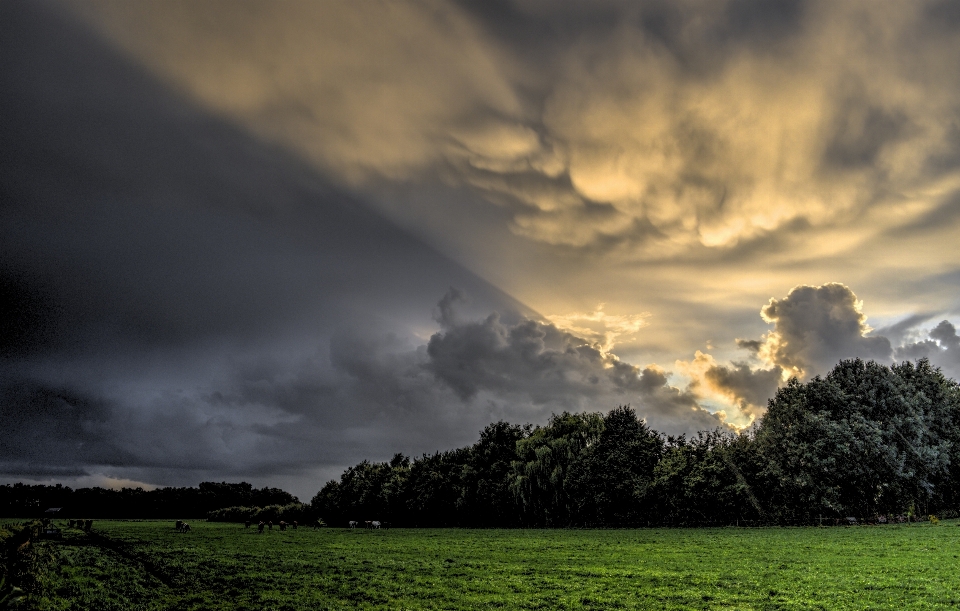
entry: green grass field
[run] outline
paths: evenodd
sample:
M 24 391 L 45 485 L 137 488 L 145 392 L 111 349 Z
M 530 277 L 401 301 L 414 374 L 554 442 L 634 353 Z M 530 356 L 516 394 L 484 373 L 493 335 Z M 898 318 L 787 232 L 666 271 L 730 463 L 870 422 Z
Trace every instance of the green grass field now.
M 398 529 L 375 531 L 337 529 L 258 532 L 232 524 L 193 522 L 191 533 L 175 533 L 173 521 L 97 521 L 92 536 L 68 528 L 62 541 L 44 541 L 35 545 L 39 592 L 29 599 L 30 608 L 87 610 L 234 609 L 266 610 L 389 609 L 953 609 L 960 605 L 960 530 L 955 522 L 905 526 L 814 528 L 598 530 L 426 530 Z

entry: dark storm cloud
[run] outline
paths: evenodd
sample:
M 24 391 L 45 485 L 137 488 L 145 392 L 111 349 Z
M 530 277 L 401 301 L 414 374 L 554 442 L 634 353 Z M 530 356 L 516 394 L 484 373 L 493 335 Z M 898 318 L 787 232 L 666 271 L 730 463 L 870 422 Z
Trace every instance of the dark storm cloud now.
M 8 2 L 5 7 L 3 94 L 2 222 L 3 288 L 14 296 L 12 313 L 18 322 L 5 322 L 4 335 L 22 350 L 54 344 L 87 346 L 91 337 L 143 344 L 183 344 L 212 335 L 259 336 L 308 318 L 345 318 L 387 298 L 392 310 L 409 311 L 431 301 L 416 295 L 442 292 L 444 279 L 475 283 L 474 298 L 507 299 L 463 270 L 369 211 L 361 202 L 328 185 L 323 177 L 282 151 L 254 140 L 241 131 L 196 109 L 71 25 L 35 7 Z M 434 273 L 409 273 L 426 267 Z
M 15 293 L 11 312 L 17 322 L 4 322 L 5 345 L 19 350 L 90 345 L 91 339 L 162 345 L 192 343 L 206 336 L 256 336 L 279 330 L 306 317 L 349 317 L 349 311 L 386 294 L 408 312 L 412 294 L 443 291 L 443 275 L 462 283 L 471 275 L 371 212 L 296 159 L 189 105 L 77 28 L 37 6 L 9 2 L 4 5 L 2 100 L 5 115 L 0 127 L 4 147 L 0 180 L 0 249 L 4 292 Z M 477 298 L 497 292 L 475 279 Z M 423 266 L 435 270 L 437 275 L 408 273 Z
M 774 394 L 781 380 L 782 370 L 778 367 L 767 369 L 752 369 L 748 363 L 734 363 L 729 366 L 716 365 L 710 368 L 705 372 L 705 378 L 716 388 L 731 395 L 740 403 L 741 409 L 745 412 L 755 412 L 757 407 L 764 407 L 766 403 Z
M 443 329 L 431 337 L 425 350 L 430 360 L 423 365 L 440 380 L 454 390 L 462 401 L 467 402 L 485 394 L 500 396 L 514 402 L 518 413 L 522 413 L 525 404 L 556 411 L 560 409 L 605 411 L 618 404 L 630 404 L 654 427 L 669 433 L 688 433 L 722 426 L 724 421 L 700 407 L 695 396 L 668 385 L 666 373 L 655 367 L 639 368 L 601 350 L 599 346 L 547 323 L 524 318 L 512 324 L 505 323 L 494 312 L 484 320 L 445 324 Z M 454 301 L 456 294 L 451 292 L 440 303 L 447 307 Z
M 67 388 L 55 388 L 36 381 L 20 379 L 0 381 L 0 460 L 0 474 L 51 475 L 85 475 L 84 466 L 92 464 L 120 465 L 132 459 L 131 455 L 118 448 L 111 438 L 109 422 L 113 417 L 112 407 L 104 401 Z
M 6 472 L 82 473 L 94 469 L 154 478 L 157 483 L 195 483 L 197 475 L 305 469 L 320 463 L 343 465 L 386 434 L 369 417 L 375 397 L 350 393 L 342 378 L 357 372 L 348 341 L 334 344 L 332 357 L 321 357 L 315 370 L 302 364 L 329 350 L 329 339 L 344 329 L 362 327 L 369 333 L 429 324 L 433 300 L 453 284 L 469 289 L 477 308 L 528 311 L 522 305 L 390 223 L 299 160 L 200 109 L 112 51 L 70 19 L 42 4 L 12 2 L 0 4 L 0 109 L 0 292 L 4 296 L 0 334 L 0 373 L 4 379 L 2 409 L 17 425 L 3 431 Z M 296 445 L 298 417 L 324 434 Z M 362 408 L 355 421 L 364 432 L 351 439 L 345 413 L 356 403 Z M 421 452 L 446 442 L 426 443 L 425 434 L 414 437 Z M 318 441 L 330 448 L 294 454 Z

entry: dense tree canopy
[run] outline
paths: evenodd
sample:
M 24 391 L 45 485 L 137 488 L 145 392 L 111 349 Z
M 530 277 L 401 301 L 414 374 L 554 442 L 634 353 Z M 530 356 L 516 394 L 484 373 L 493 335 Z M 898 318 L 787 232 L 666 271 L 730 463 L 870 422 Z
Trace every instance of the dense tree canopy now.
M 167 487 L 148 490 L 141 488 L 106 489 L 100 487 L 73 489 L 61 485 L 51 486 L 17 484 L 0 486 L 0 515 L 8 517 L 39 517 L 46 508 L 61 507 L 60 518 L 149 518 L 204 517 L 214 510 L 235 506 L 253 506 L 262 507 L 276 505 L 284 506 L 297 502 L 297 498 L 280 489 L 265 487 L 258 490 L 248 483 L 203 482 L 197 487 Z
M 346 470 L 340 480 L 328 482 L 313 500 L 313 509 L 332 524 L 352 519 L 387 519 L 399 524 L 483 526 L 605 526 L 661 524 L 772 523 L 808 523 L 851 516 L 867 520 L 880 515 L 955 510 L 960 502 L 960 388 L 925 360 L 890 367 L 857 359 L 840 362 L 827 376 L 804 383 L 792 378 L 769 402 L 767 412 L 755 426 L 739 435 L 710 430 L 693 437 L 666 437 L 650 429 L 629 406 L 621 406 L 607 413 L 557 414 L 544 427 L 519 426 L 501 422 L 488 425 L 474 446 L 410 459 L 398 455 L 389 463 L 364 462 Z

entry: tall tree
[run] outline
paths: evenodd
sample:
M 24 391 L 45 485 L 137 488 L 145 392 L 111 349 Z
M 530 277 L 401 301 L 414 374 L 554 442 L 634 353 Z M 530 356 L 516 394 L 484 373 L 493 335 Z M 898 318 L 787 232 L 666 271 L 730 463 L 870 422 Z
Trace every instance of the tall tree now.
M 915 368 L 897 369 L 855 359 L 840 362 L 825 378 L 816 377 L 805 385 L 793 379 L 777 392 L 761 422 L 757 437 L 761 450 L 769 462 L 769 473 L 778 484 L 778 498 L 772 500 L 784 519 L 811 521 L 822 515 L 839 517 L 846 515 L 867 517 L 882 513 L 902 512 L 915 503 L 926 508 L 938 485 L 947 478 L 952 443 L 939 433 L 934 423 L 944 406 L 932 402 L 921 388 L 929 372 L 917 377 Z
M 649 522 L 653 501 L 651 489 L 654 469 L 663 454 L 664 444 L 662 436 L 648 427 L 629 406 L 620 406 L 603 417 L 603 426 L 596 443 L 587 445 L 572 464 L 567 479 L 571 501 L 571 518 L 574 523 L 585 525 L 627 525 Z
M 510 487 L 511 465 L 518 460 L 517 443 L 529 435 L 532 427 L 528 425 L 514 425 L 501 421 L 489 425 L 481 432 L 479 441 L 471 448 L 463 470 L 462 495 L 458 503 L 463 520 L 467 523 L 478 526 L 514 526 L 520 509 L 516 497 Z
M 511 487 L 521 506 L 521 521 L 524 525 L 539 526 L 566 526 L 570 524 L 572 513 L 572 500 L 567 480 L 570 467 L 586 447 L 597 442 L 603 430 L 603 417 L 596 413 L 573 414 L 564 412 L 552 416 L 546 427 L 537 427 L 530 436 L 517 442 L 518 460 L 513 463 Z
M 684 436 L 668 438 L 662 460 L 655 466 L 653 487 L 657 498 L 659 521 L 670 524 L 732 523 L 742 519 L 756 519 L 760 513 L 759 505 L 753 493 L 753 488 L 743 475 L 743 470 L 736 464 L 749 455 L 749 438 L 739 439 L 735 434 L 716 431 L 702 432 L 689 439 Z

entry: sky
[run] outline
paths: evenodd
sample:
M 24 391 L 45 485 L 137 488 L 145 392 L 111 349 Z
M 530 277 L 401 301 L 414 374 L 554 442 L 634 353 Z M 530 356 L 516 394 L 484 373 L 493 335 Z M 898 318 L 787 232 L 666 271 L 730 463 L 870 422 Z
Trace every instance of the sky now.
M 242 481 L 283 488 L 307 501 L 330 479 L 359 460 L 421 455 L 468 445 L 493 421 L 544 424 L 554 412 L 606 411 L 628 403 L 652 427 L 671 436 L 718 428 L 738 433 L 758 421 L 780 384 L 827 373 L 840 359 L 857 357 L 889 364 L 926 357 L 951 377 L 960 378 L 960 70 L 960 4 L 944 1 L 669 1 L 425 0 L 417 2 L 9 1 L 0 3 L 0 407 L 0 482 L 63 483 L 73 486 L 189 486 L 204 481 Z

